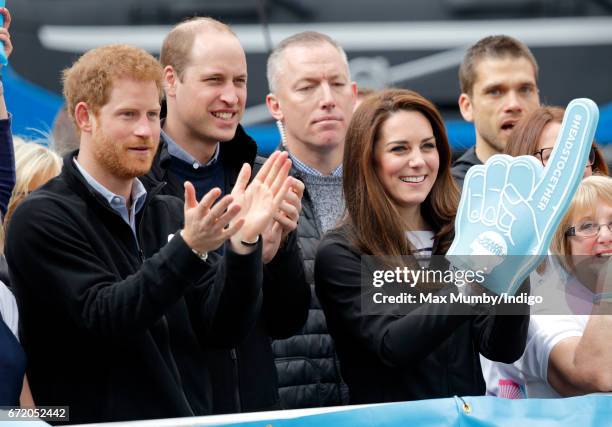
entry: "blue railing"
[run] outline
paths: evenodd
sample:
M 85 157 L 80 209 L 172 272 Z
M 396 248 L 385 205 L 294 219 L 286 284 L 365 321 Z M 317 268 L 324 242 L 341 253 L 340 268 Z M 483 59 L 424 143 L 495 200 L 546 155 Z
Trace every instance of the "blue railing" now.
M 511 400 L 493 397 L 460 397 L 382 404 L 255 413 L 236 414 L 213 416 L 127 422 L 108 424 L 109 427 L 185 427 L 189 426 L 272 427 L 348 426 L 353 427 L 401 427 L 405 426 L 436 427 L 444 426 L 457 427 L 514 427 L 518 426 L 557 427 L 603 427 L 612 425 L 612 396 L 598 395 L 591 395 L 561 399 L 535 399 Z M 17 421 L 9 419 L 7 414 L 0 410 L 0 425 L 20 427 L 43 427 L 46 423 L 31 421 Z

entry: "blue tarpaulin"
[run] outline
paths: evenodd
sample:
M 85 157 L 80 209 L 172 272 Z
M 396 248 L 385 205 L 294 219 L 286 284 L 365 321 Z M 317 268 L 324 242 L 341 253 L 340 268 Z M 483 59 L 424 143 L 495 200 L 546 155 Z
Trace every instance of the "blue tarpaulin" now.
M 403 427 L 408 426 L 431 427 L 445 426 L 458 427 L 549 427 L 589 427 L 612 426 L 612 396 L 602 394 L 560 399 L 535 399 L 513 400 L 491 397 L 461 397 L 348 407 L 324 408 L 245 414 L 233 414 L 217 416 L 128 422 L 108 424 L 107 427 L 160 427 L 215 426 L 220 425 L 238 427 L 295 427 L 328 426 L 369 427 Z M 0 426 L 32 427 L 45 425 L 20 421 L 0 421 Z M 0 420 L 6 419 L 0 410 Z
M 355 427 L 389 427 L 412 426 L 426 427 L 441 426 L 482 427 L 487 426 L 506 427 L 550 426 L 563 427 L 612 426 L 612 396 L 597 395 L 562 399 L 537 399 L 511 400 L 492 397 L 475 397 L 438 399 L 379 405 L 345 411 L 301 417 L 294 419 L 284 419 L 239 423 L 232 425 L 243 427 L 267 426 L 280 427 L 296 427 L 337 425 Z

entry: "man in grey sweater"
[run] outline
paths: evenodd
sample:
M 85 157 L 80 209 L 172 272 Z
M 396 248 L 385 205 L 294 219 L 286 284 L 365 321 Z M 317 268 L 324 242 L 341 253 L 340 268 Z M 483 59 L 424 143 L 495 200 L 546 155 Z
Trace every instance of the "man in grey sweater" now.
M 288 151 L 293 164 L 291 174 L 303 182 L 305 187 L 298 227 L 299 242 L 303 256 L 307 281 L 314 290 L 313 267 L 316 248 L 323 234 L 337 224 L 344 211 L 344 199 L 342 193 L 342 164 L 345 136 L 356 99 L 357 87 L 351 80 L 346 53 L 333 39 L 321 33 L 303 32 L 284 39 L 272 52 L 268 60 L 267 74 L 270 92 L 266 99 L 269 111 L 276 120 L 281 132 L 283 148 Z M 279 390 L 283 407 L 290 408 L 340 405 L 348 402 L 348 396 L 342 383 L 331 338 L 327 332 L 324 315 L 313 292 L 308 320 L 300 335 L 273 343 L 279 377 Z

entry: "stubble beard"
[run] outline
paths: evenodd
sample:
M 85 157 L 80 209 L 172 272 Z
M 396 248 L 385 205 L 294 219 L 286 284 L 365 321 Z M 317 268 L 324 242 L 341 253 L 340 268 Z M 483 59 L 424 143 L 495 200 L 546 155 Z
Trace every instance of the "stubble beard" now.
M 482 140 L 494 151 L 498 153 L 502 153 L 504 152 L 507 141 L 501 141 L 501 140 L 498 136 L 494 135 L 481 135 Z

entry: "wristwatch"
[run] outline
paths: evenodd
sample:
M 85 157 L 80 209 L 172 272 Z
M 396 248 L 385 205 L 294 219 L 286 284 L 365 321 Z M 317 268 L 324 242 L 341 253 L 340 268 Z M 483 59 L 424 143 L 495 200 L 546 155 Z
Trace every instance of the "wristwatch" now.
M 194 249 L 191 249 L 194 254 L 203 261 L 206 261 L 208 257 L 208 253 L 206 252 L 200 252 Z M 168 234 L 168 243 L 174 236 L 174 234 L 170 234 L 169 236 Z M 182 229 L 180 232 L 182 238 Z
M 197 256 L 203 261 L 206 261 L 208 257 L 208 252 L 199 252 L 194 249 L 192 249 L 192 252 Z

